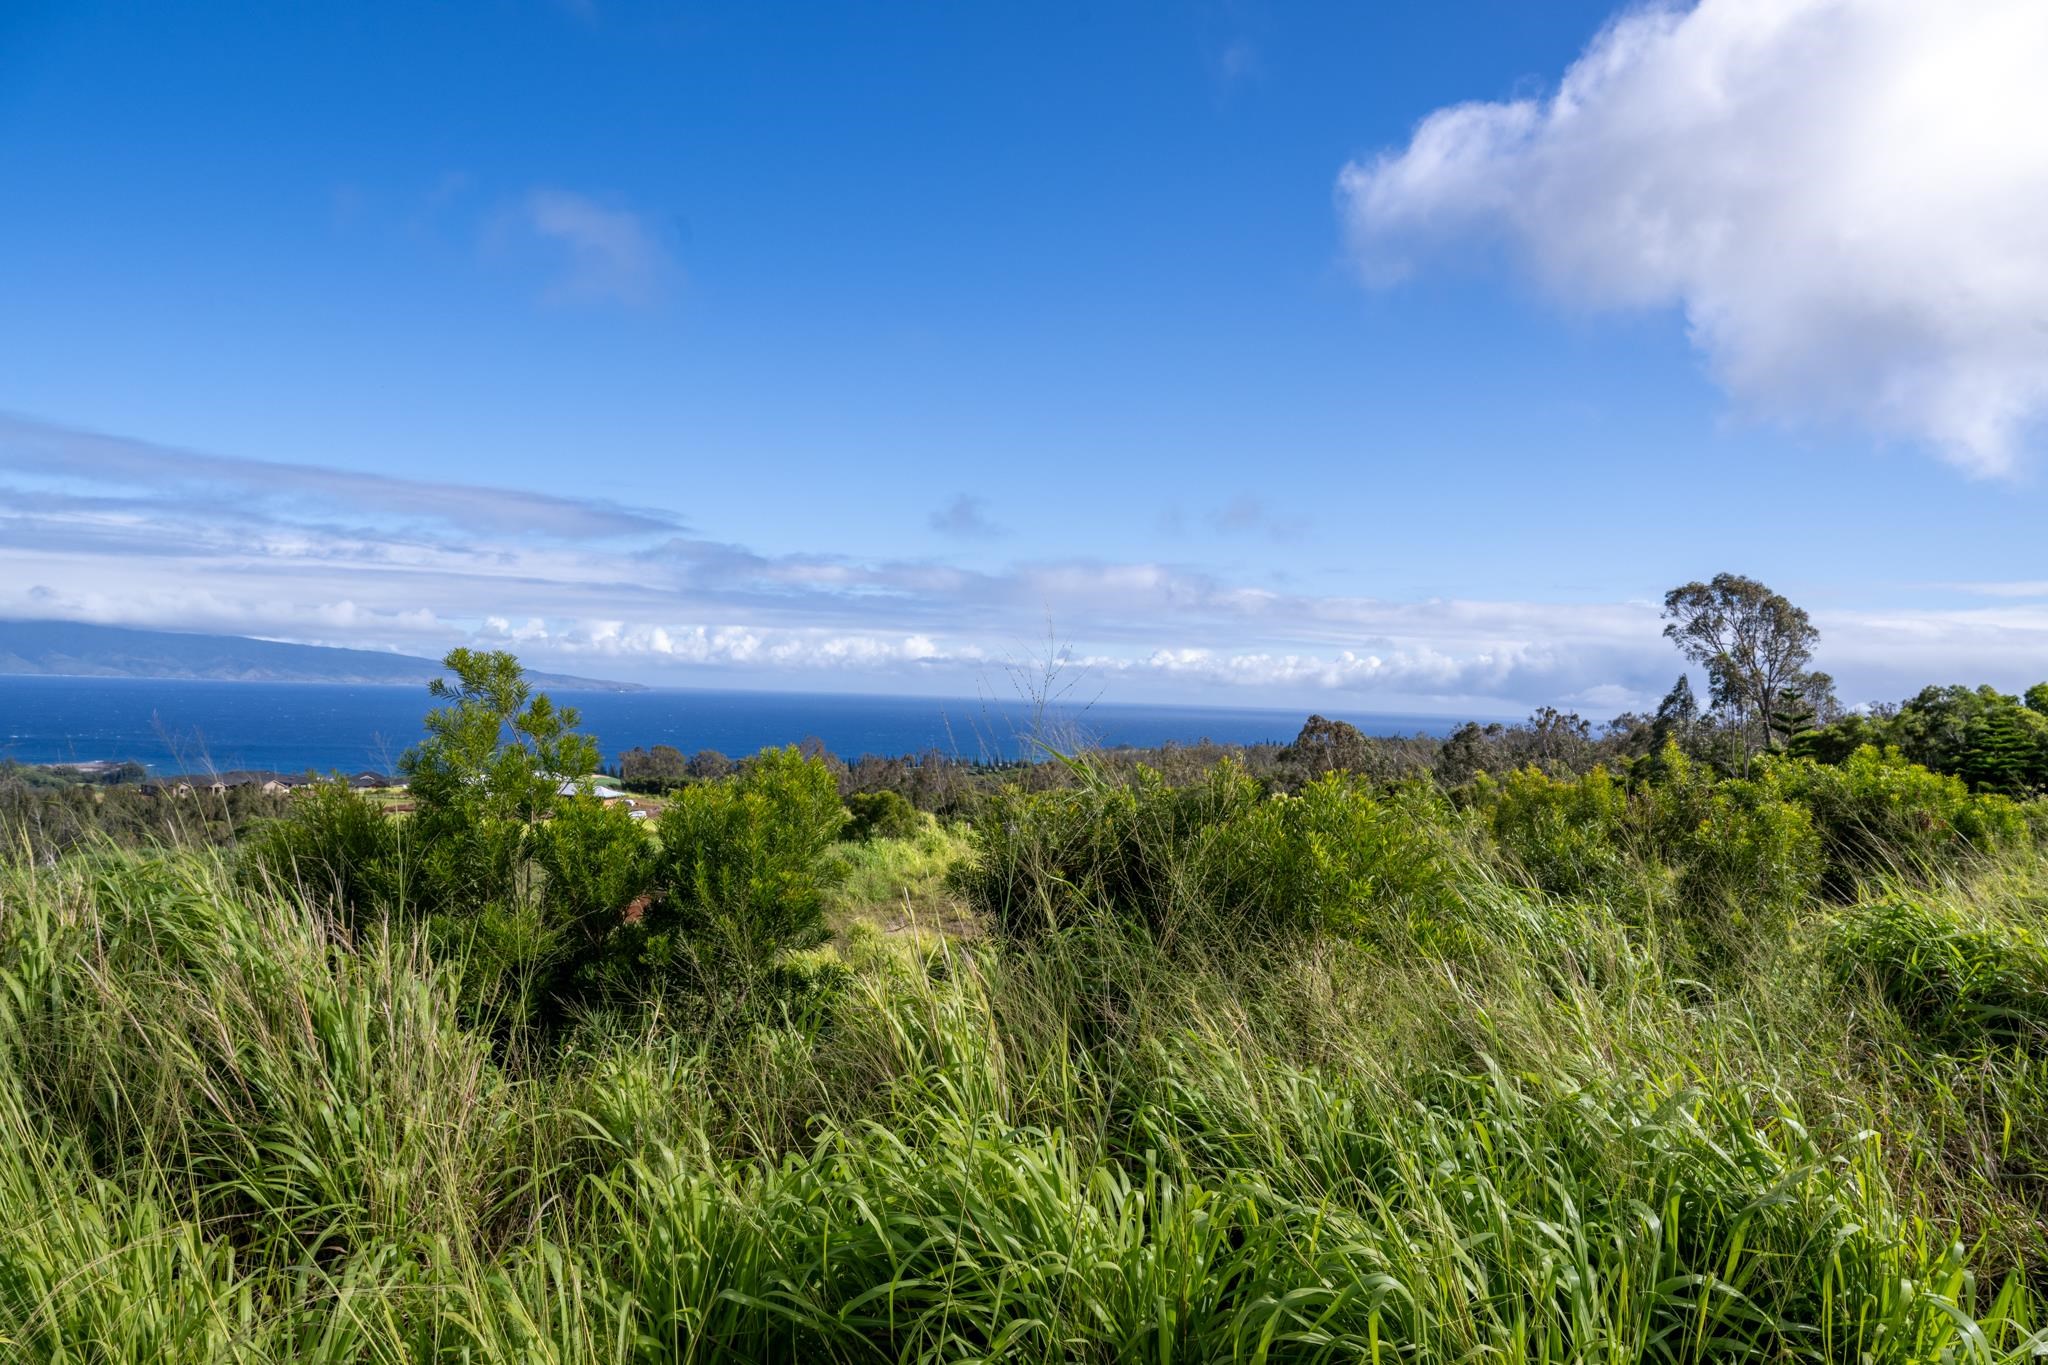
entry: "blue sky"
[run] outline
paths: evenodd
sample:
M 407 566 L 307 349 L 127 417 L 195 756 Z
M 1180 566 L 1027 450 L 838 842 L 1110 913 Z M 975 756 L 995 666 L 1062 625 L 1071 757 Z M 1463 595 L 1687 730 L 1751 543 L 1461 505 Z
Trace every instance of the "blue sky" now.
M 2033 0 L 1784 0 L 1618 11 L 1608 4 L 965 6 L 535 4 L 143 7 L 30 1 L 1 16 L 0 611 L 407 649 L 507 640 L 537 663 L 680 685 L 971 693 L 1053 631 L 1116 698 L 1504 714 L 1555 701 L 1598 714 L 1652 702 L 1679 670 L 1654 618 L 1664 588 L 1727 568 L 1761 577 L 1813 611 L 1829 665 L 1854 700 L 1898 695 L 1930 680 L 2023 684 L 2048 674 L 2039 417 L 2048 406 L 2048 163 L 2040 146 L 2048 40 Z

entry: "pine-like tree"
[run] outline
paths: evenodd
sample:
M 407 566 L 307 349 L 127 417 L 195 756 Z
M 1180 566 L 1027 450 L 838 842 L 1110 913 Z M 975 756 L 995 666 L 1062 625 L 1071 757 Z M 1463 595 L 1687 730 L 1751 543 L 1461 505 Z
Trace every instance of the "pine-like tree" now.
M 1816 725 L 1815 709 L 1801 688 L 1787 687 L 1780 690 L 1770 716 L 1770 732 L 1788 742 L 1800 735 L 1814 729 Z
M 2016 707 L 1991 710 L 1970 727 L 1960 765 L 1960 775 L 1975 789 L 2009 793 L 2021 793 L 2034 784 L 2040 749 L 2021 719 Z
M 1652 737 L 1655 750 L 1661 750 L 1667 742 L 1676 742 L 1681 750 L 1690 754 L 1695 750 L 1701 721 L 1699 707 L 1689 677 L 1681 675 L 1659 704 L 1652 723 Z

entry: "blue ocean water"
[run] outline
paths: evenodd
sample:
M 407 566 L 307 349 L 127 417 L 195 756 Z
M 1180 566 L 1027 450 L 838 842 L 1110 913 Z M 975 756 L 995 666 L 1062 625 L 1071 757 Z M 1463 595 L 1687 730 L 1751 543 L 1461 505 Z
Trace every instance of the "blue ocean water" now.
M 237 769 L 387 771 L 421 734 L 421 717 L 432 703 L 422 687 L 0 676 L 0 758 L 32 763 L 102 760 L 141 762 L 157 773 Z M 1030 724 L 1027 708 L 1016 701 L 666 689 L 624 693 L 550 689 L 557 703 L 576 706 L 608 757 L 635 746 L 673 745 L 686 753 L 713 748 L 734 757 L 815 736 L 841 757 L 939 752 L 966 758 L 1007 758 L 1019 753 Z M 1231 743 L 1291 740 L 1306 716 L 1297 711 L 1100 703 L 1064 711 L 1056 720 L 1101 745 L 1149 746 L 1206 739 Z M 1454 723 L 1442 717 L 1334 713 L 1372 734 L 1447 733 Z

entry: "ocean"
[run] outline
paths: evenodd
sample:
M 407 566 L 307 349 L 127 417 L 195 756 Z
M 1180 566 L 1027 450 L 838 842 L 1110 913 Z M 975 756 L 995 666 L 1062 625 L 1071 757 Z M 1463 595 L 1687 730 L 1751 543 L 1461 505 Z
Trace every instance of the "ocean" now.
M 421 737 L 421 718 L 432 703 L 422 687 L 0 676 L 0 758 L 26 763 L 135 760 L 157 773 L 258 769 L 285 772 L 391 770 L 404 750 Z M 940 752 L 965 758 L 1008 759 L 1024 749 L 1030 714 L 1015 700 L 659 689 L 640 692 L 549 690 L 556 703 L 575 706 L 609 759 L 628 748 L 670 744 L 687 754 L 710 748 L 735 757 L 813 737 L 842 757 Z M 1097 744 L 1147 747 L 1206 739 L 1229 743 L 1292 740 L 1307 712 L 1098 702 L 1062 712 L 1056 720 Z M 1445 734 L 1457 722 L 1441 717 L 1332 713 L 1373 734 Z

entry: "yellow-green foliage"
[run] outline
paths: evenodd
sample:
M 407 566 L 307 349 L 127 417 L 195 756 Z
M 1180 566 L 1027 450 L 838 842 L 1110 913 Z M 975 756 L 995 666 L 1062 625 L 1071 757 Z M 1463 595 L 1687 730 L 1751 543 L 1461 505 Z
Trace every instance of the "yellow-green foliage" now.
M 1597 897 L 1620 903 L 1654 900 L 1657 887 L 1669 884 L 1687 909 L 1756 920 L 1779 921 L 1821 884 L 1837 896 L 1852 894 L 1859 880 L 1880 874 L 1916 877 L 1939 875 L 1986 856 L 2030 850 L 2043 813 L 1998 794 L 1972 794 L 1962 781 L 1909 763 L 1894 749 L 1860 748 L 1838 766 L 1783 755 L 1764 758 L 1750 779 L 1720 779 L 1673 747 L 1635 767 L 1627 781 L 1601 767 L 1583 776 L 1554 776 L 1530 767 L 1496 781 L 1481 775 L 1466 797 L 1527 883 L 1554 894 Z
M 1807 806 L 1827 852 L 1829 887 L 1845 892 L 1857 877 L 1879 872 L 1925 875 L 1946 870 L 1980 855 L 2023 849 L 2032 844 L 2028 818 L 2018 803 L 2000 794 L 1972 794 L 1962 779 L 1929 771 L 1904 759 L 1897 749 L 1862 746 L 1837 766 L 1799 758 L 1771 758 L 1762 763 L 1759 784 L 1770 795 Z
M 1637 831 L 1626 786 L 1602 766 L 1580 778 L 1557 778 L 1532 766 L 1511 772 L 1498 782 L 1482 773 L 1475 779 L 1471 804 L 1484 815 L 1491 832 L 1533 885 L 1554 893 L 1590 895 L 1617 900 L 1638 892 L 1645 849 L 1637 846 Z
M 1821 847 L 1805 807 L 1780 798 L 1767 784 L 1717 779 L 1671 745 L 1628 784 L 1602 767 L 1580 777 L 1551 776 L 1535 768 L 1522 769 L 1497 783 L 1481 776 L 1468 799 L 1511 863 L 1531 885 L 1557 896 L 1591 898 L 1637 914 L 1668 906 L 1710 942 L 1729 932 L 1780 924 L 1811 895 L 1822 874 Z
M 1370 933 L 1384 917 L 1404 918 L 1459 906 L 1459 851 L 1450 832 L 1449 808 L 1424 786 L 1383 797 L 1355 776 L 1330 773 L 1290 795 L 1271 796 L 1238 765 L 1225 760 L 1198 784 L 1176 788 L 1145 768 L 1129 784 L 1090 778 L 1074 788 L 1032 794 L 1010 787 L 991 800 L 974 823 L 975 858 L 963 880 L 964 892 L 1008 933 L 1026 938 L 1105 912 L 1168 934 L 1190 929 L 1221 934 L 1321 930 Z
M 836 877 L 829 903 L 834 911 L 850 915 L 887 915 L 938 912 L 949 899 L 948 875 L 969 853 L 969 842 L 964 827 L 943 825 L 928 817 L 921 817 L 920 827 L 910 837 L 877 837 L 861 842 L 841 842 L 827 853 L 826 858 L 845 870 Z

